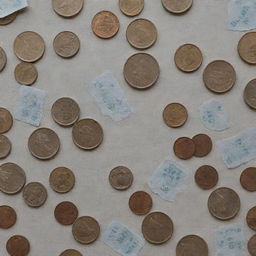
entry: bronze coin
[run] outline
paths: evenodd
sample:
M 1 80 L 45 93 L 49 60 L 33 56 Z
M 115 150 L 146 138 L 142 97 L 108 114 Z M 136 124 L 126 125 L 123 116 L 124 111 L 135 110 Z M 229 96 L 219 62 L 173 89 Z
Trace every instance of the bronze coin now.
M 159 77 L 160 70 L 159 65 L 156 59 L 152 56 L 148 54 L 144 53 L 137 53 L 128 58 L 124 66 L 123 74 L 124 72 L 124 77 L 127 83 L 134 88 L 139 89 L 146 89 L 154 85 L 157 81 Z
M 144 0 L 119 0 L 119 7 L 122 12 L 126 15 L 130 17 L 136 16 L 140 14 L 142 11 L 144 7 Z
M 111 170 L 111 171 L 109 175 L 109 181 L 112 187 L 117 190 L 125 190 L 132 186 L 133 180 L 133 175 L 131 171 L 131 170 L 126 167 L 122 166 L 118 166 Z
M 169 216 L 161 212 L 152 212 L 145 217 L 142 224 L 142 232 L 145 239 L 150 243 L 157 245 L 162 244 L 166 242 L 172 237 L 173 231 L 173 223 Z
M 4 159 L 5 158 L 10 154 L 12 146 L 11 147 L 11 143 L 9 139 L 5 136 L 1 134 L 0 135 L 0 159 Z
M 151 208 L 152 208 L 153 202 L 151 196 L 147 193 L 143 191 L 138 191 L 134 193 L 133 193 L 130 198 L 129 201 L 129 206 L 132 212 L 137 215 L 144 215 L 150 212 Z
M 239 41 L 237 49 L 238 49 L 238 52 L 241 59 L 246 62 L 246 63 L 255 65 L 256 63 L 256 42 L 255 44 L 256 36 L 256 32 L 249 32 L 245 34 L 244 34 Z
M 181 137 L 176 140 L 173 147 L 175 155 L 179 158 L 185 160 L 189 159 L 194 155 L 195 151 L 195 144 L 193 140 L 187 137 Z
M 74 223 L 78 216 L 78 211 L 77 207 L 71 202 L 65 201 L 57 205 L 54 212 L 54 215 L 56 219 L 60 224 L 65 225 L 70 225 Z
M 14 21 L 16 19 L 18 12 L 15 12 L 3 18 L 0 18 L 0 26 L 5 25 L 7 25 Z
M 256 168 L 254 167 L 248 167 L 250 168 L 246 168 L 241 174 L 240 178 L 240 182 L 243 188 L 247 190 L 248 191 L 252 191 L 250 192 L 256 191 Z
M 6 248 L 8 253 L 12 256 L 26 256 L 28 255 L 30 250 L 30 246 L 29 242 L 24 236 L 18 235 L 14 235 L 7 241 Z
M 208 208 L 211 215 L 218 219 L 223 221 L 232 219 L 233 218 L 237 215 L 240 209 L 240 199 L 237 193 L 233 190 L 229 188 L 223 187 L 217 189 L 210 194 L 208 201 Z
M 231 90 L 235 83 L 236 79 L 236 73 L 232 65 L 229 63 L 223 60 L 217 60 L 208 64 L 204 71 L 203 76 L 203 80 L 206 87 L 206 88 L 215 93 L 224 93 L 230 90 Z
M 7 57 L 5 51 L 4 52 L 3 48 L 0 47 L 0 72 L 5 68 L 7 61 Z
M 55 12 L 59 15 L 65 18 L 71 18 L 79 14 L 82 9 L 84 4 L 84 0 L 52 0 L 52 5 Z
M 113 13 L 109 11 L 102 11 L 98 13 L 94 16 L 94 17 L 91 24 L 93 32 L 99 37 L 104 39 L 108 39 L 114 37 L 117 33 L 119 30 L 120 25 L 117 16 Z
M 255 231 L 256 231 L 256 206 L 252 208 L 248 211 L 246 218 L 247 223 L 248 227 Z
M 213 188 L 218 182 L 218 173 L 214 167 L 208 165 L 204 165 L 200 167 L 199 167 L 196 172 L 195 175 L 195 181 L 198 186 L 203 189 L 207 190 Z
M 199 157 L 203 157 L 207 155 L 211 152 L 212 148 L 212 141 L 210 137 L 208 135 L 204 134 L 197 134 L 199 135 L 195 135 L 192 139 L 194 142 L 196 147 L 195 150 L 194 156 Z
M 11 128 L 13 124 L 13 118 L 11 114 L 8 110 L 4 108 L 0 108 L 0 134 L 8 132 Z
M 72 249 L 68 249 L 64 251 L 58 256 L 83 256 L 79 251 Z
M 181 14 L 187 12 L 191 7 L 193 3 L 193 0 L 162 0 L 162 4 L 166 10 L 174 14 Z
M 17 217 L 15 210 L 11 207 L 6 205 L 2 205 L 1 207 L 0 205 L 0 228 L 5 229 L 7 229 L 11 227 L 16 223 Z
M 245 103 L 250 107 L 255 110 L 256 110 L 256 79 L 254 79 L 250 81 L 246 86 L 244 90 L 244 94 L 243 95 Z
M 38 74 L 36 67 L 31 63 L 23 62 L 21 62 L 21 63 L 17 65 L 14 72 L 16 81 L 21 84 L 26 85 L 32 85 L 37 80 Z
M 248 252 L 249 252 L 251 256 L 256 256 L 256 235 L 253 235 L 249 240 L 247 244 Z

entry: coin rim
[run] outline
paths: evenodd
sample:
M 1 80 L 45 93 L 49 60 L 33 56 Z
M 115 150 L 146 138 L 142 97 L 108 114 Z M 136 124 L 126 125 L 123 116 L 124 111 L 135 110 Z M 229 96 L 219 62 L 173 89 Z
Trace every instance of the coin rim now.
M 38 77 L 38 72 L 36 67 L 33 63 L 27 62 L 22 61 L 21 63 L 20 61 L 20 63 L 16 65 L 14 72 L 15 79 L 19 84 L 24 85 L 29 85 L 27 86 L 33 85 L 36 81 Z M 25 82 L 18 79 L 17 72 L 17 68 L 24 64 L 26 65 L 28 64 L 32 66 L 34 70 L 35 72 L 36 70 L 36 75 L 33 80 L 32 82 L 26 82 L 25 80 Z
M 58 9 L 54 8 L 54 0 L 52 0 L 52 8 L 55 12 L 55 13 L 64 18 L 72 18 L 78 15 L 82 10 L 84 6 L 84 0 L 80 1 L 82 2 L 82 4 L 78 10 L 74 13 L 69 15 L 66 15 L 58 11 Z
M 138 13 L 137 11 L 137 13 L 132 15 L 132 14 L 129 13 L 124 11 L 121 7 L 121 1 L 123 0 L 119 0 L 119 8 L 121 12 L 125 15 L 129 17 L 134 17 L 139 15 L 143 10 L 145 5 L 145 1 L 143 0 L 142 0 L 143 2 L 142 9 L 141 7 Z
M 184 14 L 190 10 L 193 5 L 193 0 L 191 0 L 191 4 L 184 9 L 180 11 L 174 11 L 166 6 L 164 3 L 164 0 L 160 1 L 162 2 L 162 7 L 163 5 L 164 9 L 173 14 L 178 15 Z

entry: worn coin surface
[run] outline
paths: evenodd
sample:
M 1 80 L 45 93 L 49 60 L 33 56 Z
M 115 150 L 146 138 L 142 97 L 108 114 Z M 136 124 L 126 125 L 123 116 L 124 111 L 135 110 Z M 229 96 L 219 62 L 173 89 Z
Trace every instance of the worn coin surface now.
M 237 215 L 240 209 L 240 199 L 237 193 L 233 190 L 229 188 L 223 187 L 221 187 L 212 192 L 208 199 L 208 208 L 211 215 L 218 219 L 223 221 L 232 219 L 233 218 Z
M 195 144 L 193 140 L 187 137 L 181 137 L 177 139 L 174 144 L 173 149 L 176 156 L 181 159 L 186 160 L 190 158 L 194 155 L 195 151 Z
M 243 93 L 245 103 L 250 107 L 255 110 L 256 110 L 256 79 L 254 79 L 250 81 L 246 86 L 244 90 L 244 95 Z
M 0 134 L 7 132 L 10 130 L 13 124 L 13 118 L 11 114 L 8 110 L 4 108 L 0 108 Z
M 80 217 L 73 223 L 72 230 L 73 235 L 76 241 L 83 244 L 88 244 L 92 243 L 98 239 L 100 232 L 100 227 L 98 223 L 93 217 L 87 216 L 82 216 L 84 217 Z
M 55 101 L 51 109 L 51 114 L 54 121 L 60 125 L 66 127 L 68 127 L 72 125 L 79 119 L 80 111 L 80 110 L 79 106 L 76 101 L 72 99 L 67 97 L 62 97 L 64 98 L 59 98 L 59 99 Z
M 4 52 L 3 48 L 0 47 L 0 72 L 5 68 L 7 61 L 7 57 L 5 51 Z
M 213 188 L 218 182 L 218 174 L 217 170 L 213 167 L 208 165 L 204 165 L 200 167 L 199 167 L 196 172 L 195 175 L 195 181 L 198 186 L 203 189 L 207 190 Z
M 123 73 L 124 73 L 124 77 L 127 83 L 134 88 L 139 89 L 146 89 L 154 85 L 157 81 L 159 77 L 160 71 L 159 65 L 156 59 L 152 56 L 148 54 L 144 53 L 137 53 L 128 58 L 124 66 Z
M 256 32 L 249 32 L 245 34 L 244 34 L 239 41 L 237 49 L 238 49 L 239 56 L 240 56 L 242 60 L 249 64 L 256 64 Z
M 252 230 L 256 231 L 256 206 L 252 208 L 248 211 L 246 218 L 247 224 Z
M 7 25 L 14 21 L 16 19 L 18 12 L 15 12 L 3 18 L 0 18 L 0 26 L 3 25 Z
M 240 178 L 240 182 L 243 188 L 251 192 L 256 191 L 256 168 L 254 167 L 248 167 L 250 168 L 246 168 L 241 174 Z
M 83 256 L 79 251 L 72 249 L 68 249 L 64 251 L 58 256 Z
M 54 215 L 56 219 L 60 224 L 65 225 L 70 225 L 74 223 L 78 216 L 78 211 L 77 207 L 71 202 L 66 201 L 59 203 L 56 207 L 54 211 Z
M 15 235 L 10 238 L 9 239 L 6 244 L 6 248 L 8 253 L 12 256 L 26 256 L 29 254 L 30 248 L 30 244 L 28 240 L 23 236 L 19 235 Z
M 118 19 L 116 15 L 113 13 L 109 11 L 102 11 L 98 13 L 94 16 L 94 17 L 91 24 L 93 32 L 99 37 L 104 39 L 108 39 L 114 37 L 117 33 L 119 30 L 120 24 Z
M 162 3 L 165 9 L 170 12 L 174 14 L 180 14 L 184 13 L 190 9 L 193 3 L 193 0 L 162 0 Z
M 0 228 L 5 229 L 7 229 L 11 227 L 16 223 L 17 217 L 15 210 L 11 207 L 6 205 L 2 205 L 1 207 L 0 205 Z
M 109 175 L 109 181 L 111 186 L 115 189 L 120 190 L 125 190 L 132 186 L 133 180 L 133 175 L 130 169 L 126 167 L 122 166 L 118 166 L 111 170 L 111 171 Z
M 194 156 L 199 157 L 203 157 L 207 155 L 211 152 L 212 148 L 212 141 L 210 137 L 208 135 L 204 134 L 197 134 L 191 139 L 194 141 L 195 145 L 195 151 Z
M 138 191 L 134 193 L 133 193 L 130 198 L 129 201 L 129 206 L 132 212 L 137 215 L 144 215 L 150 212 L 151 209 L 153 204 L 152 197 L 147 193 L 143 191 Z
M 59 15 L 66 18 L 70 18 L 76 16 L 82 9 L 84 4 L 84 0 L 52 0 L 52 5 L 55 12 Z
M 256 235 L 253 235 L 249 240 L 247 244 L 248 252 L 249 252 L 251 256 L 256 256 Z
M 142 11 L 144 7 L 144 0 L 119 0 L 119 7 L 122 12 L 126 15 L 130 17 L 136 16 L 140 14 Z
M 45 44 L 43 39 L 38 33 L 31 31 L 25 31 L 17 36 L 14 42 L 14 51 L 17 57 L 23 61 L 28 62 L 34 62 L 38 60 L 43 56 L 45 49 Z
M 1 134 L 0 135 L 0 159 L 6 158 L 10 153 L 11 152 L 11 148 L 12 148 L 10 140 L 5 136 Z
M 38 72 L 36 68 L 32 63 L 22 62 L 16 66 L 16 67 L 14 72 L 16 81 L 21 84 L 26 85 L 32 85 L 36 81 L 38 76 Z

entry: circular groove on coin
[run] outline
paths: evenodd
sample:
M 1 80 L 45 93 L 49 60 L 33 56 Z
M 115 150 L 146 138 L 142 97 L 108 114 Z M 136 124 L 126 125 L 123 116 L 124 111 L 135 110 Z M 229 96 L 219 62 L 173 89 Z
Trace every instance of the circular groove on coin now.
M 36 68 L 32 63 L 22 62 L 21 61 L 16 67 L 14 72 L 16 81 L 21 84 L 26 85 L 30 85 L 34 84 L 38 77 L 38 72 Z
M 119 0 L 119 7 L 123 14 L 128 15 L 126 16 L 133 17 L 139 15 L 142 11 L 144 7 L 144 0 Z
M 19 11 L 15 12 L 3 18 L 0 18 L 0 26 L 2 26 L 7 25 L 11 23 L 16 19 L 18 12 Z
M 251 108 L 255 110 L 256 110 L 256 79 L 254 79 L 250 81 L 246 86 L 244 90 L 244 94 L 243 95 L 245 103 Z
M 256 231 L 256 206 L 252 208 L 248 211 L 246 218 L 247 223 L 248 227 L 255 231 Z
M 241 174 L 240 178 L 240 182 L 243 188 L 247 190 L 248 191 L 252 192 L 256 191 L 256 168 L 254 167 L 248 167 L 250 168 L 246 168 Z
M 208 165 L 204 165 L 200 167 L 199 167 L 196 172 L 195 175 L 195 181 L 198 186 L 202 189 L 207 190 L 212 188 L 216 186 L 218 182 L 218 174 L 217 170 L 213 167 Z
M 247 248 L 249 253 L 250 253 L 251 256 L 256 256 L 256 235 L 253 235 L 249 240 L 247 244 Z
M 194 0 L 162 0 L 162 4 L 165 9 L 171 13 L 176 14 L 182 14 L 186 12 L 192 7 L 193 1 Z
M 111 170 L 111 171 L 109 174 L 109 182 L 112 187 L 117 190 L 126 190 L 131 187 L 131 186 L 133 182 L 133 175 L 131 171 L 131 170 L 126 167 L 122 166 L 118 166 Z
M 7 57 L 5 52 L 3 48 L 1 46 L 0 48 L 0 72 L 5 68 L 7 61 Z
M 82 9 L 84 4 L 84 0 L 52 0 L 52 6 L 55 12 L 59 15 L 65 18 L 71 18 L 77 15 L 81 12 Z
M 65 225 L 70 225 L 74 223 L 78 216 L 78 211 L 77 207 L 71 202 L 65 201 L 60 203 L 55 207 L 54 214 L 55 218 L 60 224 Z
M 129 203 L 129 207 L 132 212 L 137 215 L 144 215 L 149 213 L 151 209 L 153 204 L 152 197 L 147 193 L 143 191 L 137 191 L 130 196 Z
M 5 136 L 1 134 L 0 135 L 0 159 L 4 159 L 5 158 L 10 154 L 12 146 L 10 140 Z
M 194 156 L 198 157 L 202 157 L 206 156 L 211 152 L 212 148 L 212 141 L 210 137 L 208 135 L 204 134 L 196 134 L 192 139 L 195 144 L 195 151 Z
M 28 239 L 23 236 L 19 235 L 15 235 L 10 238 L 9 239 L 6 244 L 6 249 L 8 253 L 12 256 L 27 256 L 29 253 L 30 249 L 30 245 Z
M 256 42 L 255 44 L 256 38 L 256 32 L 249 32 L 245 34 L 244 34 L 239 41 L 237 48 L 240 58 L 245 62 L 249 64 L 255 65 L 256 63 Z
M 0 228 L 4 229 L 8 229 L 14 225 L 16 223 L 17 217 L 15 210 L 11 207 L 6 205 L 2 205 L 1 207 L 0 205 Z
M 58 256 L 83 256 L 79 251 L 72 249 L 68 249 L 64 251 Z
M 193 155 L 194 157 L 195 149 L 195 144 L 193 140 L 187 137 L 181 137 L 177 139 L 174 144 L 173 147 L 174 152 L 177 157 L 184 160 L 190 159 Z
M 8 110 L 4 108 L 0 108 L 0 134 L 2 134 L 8 132 L 11 128 L 13 124 L 13 118 L 11 114 Z

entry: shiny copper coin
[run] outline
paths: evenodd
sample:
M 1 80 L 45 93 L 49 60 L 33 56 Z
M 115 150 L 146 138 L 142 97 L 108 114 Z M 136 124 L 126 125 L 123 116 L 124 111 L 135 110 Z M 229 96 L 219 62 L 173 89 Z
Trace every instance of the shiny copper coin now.
M 251 192 L 256 191 L 256 168 L 254 167 L 248 167 L 250 168 L 246 168 L 241 174 L 240 178 L 240 182 L 243 188 Z
M 3 48 L 0 47 L 0 72 L 5 68 L 7 61 L 7 57 L 5 51 L 4 52 Z
M 189 159 L 194 155 L 195 151 L 195 144 L 193 140 L 187 137 L 181 137 L 176 140 L 173 147 L 175 155 L 179 158 L 185 160 Z
M 246 63 L 255 65 L 256 63 L 256 32 L 249 32 L 245 34 L 244 34 L 240 40 L 237 47 L 239 55 L 243 61 L 247 62 Z
M 80 13 L 80 12 L 82 9 L 84 4 L 84 0 L 52 0 L 52 5 L 55 12 L 59 15 L 65 18 L 70 18 L 75 16 Z
M 7 241 L 6 248 L 8 253 L 12 256 L 27 256 L 29 253 L 30 249 L 30 245 L 28 240 L 24 236 L 18 235 L 14 235 Z
M 144 53 L 139 53 L 133 55 L 129 57 L 124 66 L 123 74 L 124 72 L 124 77 L 127 83 L 134 88 L 139 89 L 147 89 L 152 86 L 156 83 L 159 77 L 160 71 L 159 65 L 156 59 L 152 56 L 148 54 Z
M 111 171 L 109 175 L 109 181 L 111 185 L 114 189 L 121 190 L 125 190 L 129 188 L 132 185 L 133 181 L 133 175 L 131 171 L 131 170 L 126 167 L 122 166 L 118 166 L 111 170 Z
M 74 223 L 78 216 L 78 211 L 77 207 L 71 202 L 65 201 L 57 205 L 54 212 L 55 219 L 61 224 L 64 225 L 70 225 Z
M 0 134 L 0 159 L 4 159 L 5 158 L 10 154 L 12 146 L 11 147 L 11 143 L 10 140 L 5 136 Z
M 199 167 L 196 172 L 195 175 L 195 181 L 198 186 L 203 189 L 207 190 L 212 188 L 215 187 L 218 182 L 218 173 L 214 167 L 208 165 L 204 165 L 200 167 Z
M 193 0 L 162 0 L 162 3 L 165 9 L 170 12 L 174 14 L 181 14 L 187 12 L 191 7 L 193 3 Z
M 246 86 L 244 90 L 244 95 L 243 93 L 245 103 L 250 107 L 255 110 L 256 110 L 256 79 L 254 79 L 250 81 Z
M 68 249 L 64 251 L 58 256 L 83 256 L 79 251 L 72 249 Z
M 16 81 L 21 84 L 26 85 L 32 85 L 37 80 L 38 74 L 36 67 L 33 64 L 25 62 L 21 62 L 21 63 L 17 65 L 14 72 Z
M 0 18 L 0 26 L 3 25 L 7 25 L 14 21 L 16 19 L 18 12 L 15 12 L 3 18 Z
M 199 135 L 195 135 L 192 139 L 196 146 L 194 156 L 199 157 L 203 157 L 207 155 L 211 152 L 212 148 L 212 141 L 210 137 L 208 135 L 204 134 L 197 134 Z
M 5 229 L 7 229 L 11 227 L 16 223 L 17 217 L 15 210 L 11 207 L 6 205 L 2 205 L 1 207 L 0 205 L 0 228 Z
M 136 16 L 140 14 L 142 11 L 144 7 L 144 0 L 119 0 L 119 7 L 122 12 L 126 15 L 130 17 Z
M 153 202 L 151 196 L 147 193 L 143 191 L 138 191 L 134 193 L 133 193 L 130 198 L 129 201 L 129 206 L 132 212 L 137 215 L 144 215 L 150 212 L 151 208 L 152 208 Z
M 248 252 L 249 252 L 251 256 L 256 256 L 256 235 L 253 235 L 249 240 L 247 244 Z
M 252 208 L 248 211 L 246 218 L 247 223 L 248 227 L 255 231 L 256 231 L 256 206 Z
M 4 108 L 0 108 L 0 134 L 8 132 L 11 128 L 13 124 L 13 118 L 11 114 L 8 110 Z

